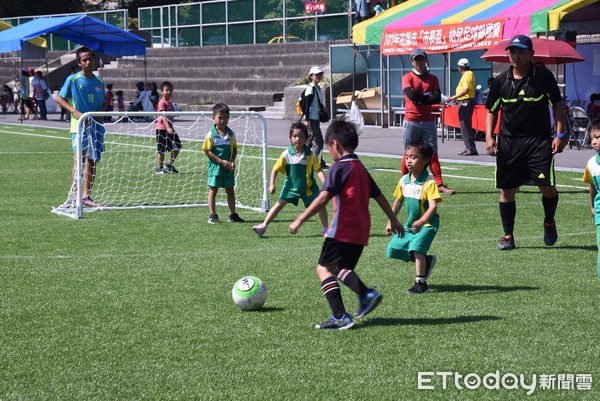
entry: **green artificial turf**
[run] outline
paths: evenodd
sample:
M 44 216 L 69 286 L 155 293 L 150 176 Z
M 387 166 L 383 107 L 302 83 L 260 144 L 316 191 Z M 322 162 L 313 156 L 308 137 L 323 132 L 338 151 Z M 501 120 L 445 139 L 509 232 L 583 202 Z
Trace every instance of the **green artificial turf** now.
M 261 239 L 250 228 L 264 219 L 264 213 L 238 210 L 247 223 L 207 225 L 207 208 L 167 209 L 86 213 L 81 221 L 50 214 L 50 210 L 65 200 L 69 187 L 72 157 L 67 131 L 6 125 L 0 127 L 0 400 L 446 400 L 599 399 L 600 363 L 596 230 L 589 209 L 589 195 L 577 172 L 558 172 L 560 199 L 556 220 L 560 238 L 554 247 L 545 247 L 542 237 L 543 213 L 538 189 L 525 187 L 517 196 L 516 250 L 501 252 L 495 248 L 502 231 L 498 213 L 498 192 L 494 187 L 492 166 L 445 164 L 443 174 L 458 194 L 444 197 L 439 209 L 442 224 L 430 251 L 439 257 L 429 282 L 431 294 L 413 297 L 405 294 L 414 279 L 414 265 L 386 258 L 385 217 L 375 203 L 371 203 L 372 227 L 370 242 L 356 270 L 367 285 L 375 285 L 385 298 L 376 310 L 347 332 L 321 332 L 312 327 L 330 314 L 314 272 L 322 241 L 317 217 L 306 223 L 295 237 L 288 233 L 287 226 L 303 208 L 287 206 Z M 453 375 L 444 390 L 441 375 L 431 376 L 433 390 L 418 390 L 418 372 L 452 372 L 483 375 L 495 373 L 522 375 L 529 384 L 535 374 L 538 386 L 530 397 L 524 389 L 456 389 Z M 231 300 L 231 289 L 237 278 L 255 274 L 267 284 L 269 295 L 265 308 L 256 312 L 240 312 Z M 390 201 L 399 176 L 397 159 L 366 157 L 361 158 Z M 356 309 L 355 295 L 343 287 L 344 300 L 349 311 Z M 542 375 L 555 375 L 552 389 L 541 389 Z M 585 374 L 592 376 L 591 391 L 577 389 Z M 270 150 L 271 166 L 281 150 Z M 559 390 L 570 383 L 574 389 Z

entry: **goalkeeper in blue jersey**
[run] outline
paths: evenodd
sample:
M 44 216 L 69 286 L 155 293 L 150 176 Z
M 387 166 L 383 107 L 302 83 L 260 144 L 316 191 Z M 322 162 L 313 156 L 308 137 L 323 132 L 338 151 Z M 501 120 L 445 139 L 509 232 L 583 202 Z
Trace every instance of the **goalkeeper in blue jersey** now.
M 105 110 L 105 85 L 102 79 L 94 74 L 96 59 L 94 51 L 86 47 L 80 47 L 76 53 L 77 62 L 82 70 L 67 77 L 56 99 L 57 103 L 71 113 L 71 120 L 72 148 L 76 152 L 77 130 L 78 119 L 86 112 L 101 111 Z M 90 194 L 96 170 L 96 163 L 100 161 L 104 146 L 104 127 L 100 122 L 96 121 L 87 122 L 82 135 L 83 165 L 85 166 L 82 196 L 84 205 L 90 207 L 96 207 L 99 205 L 91 199 Z M 75 173 L 76 163 L 76 157 L 74 161 L 73 174 Z

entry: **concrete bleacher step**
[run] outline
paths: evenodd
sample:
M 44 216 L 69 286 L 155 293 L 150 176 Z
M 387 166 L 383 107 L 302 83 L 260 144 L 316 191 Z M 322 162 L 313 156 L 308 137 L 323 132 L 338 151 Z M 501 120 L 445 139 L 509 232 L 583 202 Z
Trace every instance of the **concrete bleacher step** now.
M 284 107 L 284 101 L 280 101 L 278 102 L 274 102 L 274 106 L 267 106 L 265 110 L 262 114 L 265 118 L 272 119 L 284 119 L 285 110 Z
M 283 115 L 283 109 L 264 110 L 283 98 L 284 89 L 306 74 L 312 65 L 326 65 L 329 61 L 328 44 L 322 43 L 305 42 L 273 45 L 266 44 L 254 45 L 212 46 L 154 49 L 147 49 L 146 64 L 143 57 L 123 57 L 108 65 L 101 72 L 106 83 L 113 83 L 113 91 L 123 90 L 127 102 L 132 101 L 136 93 L 135 83 L 145 79 L 158 85 L 168 79 L 174 86 L 173 100 L 179 104 L 187 104 L 187 110 L 202 109 L 210 109 L 216 102 L 222 102 L 241 110 L 260 109 L 274 116 Z

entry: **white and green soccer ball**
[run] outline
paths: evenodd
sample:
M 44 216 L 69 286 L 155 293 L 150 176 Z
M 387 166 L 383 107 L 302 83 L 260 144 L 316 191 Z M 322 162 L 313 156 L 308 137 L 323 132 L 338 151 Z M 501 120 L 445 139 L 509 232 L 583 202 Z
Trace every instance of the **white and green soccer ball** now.
M 248 311 L 261 309 L 266 301 L 268 293 L 266 286 L 262 280 L 254 276 L 247 276 L 238 280 L 234 285 L 232 291 L 232 297 L 235 304 L 242 310 Z

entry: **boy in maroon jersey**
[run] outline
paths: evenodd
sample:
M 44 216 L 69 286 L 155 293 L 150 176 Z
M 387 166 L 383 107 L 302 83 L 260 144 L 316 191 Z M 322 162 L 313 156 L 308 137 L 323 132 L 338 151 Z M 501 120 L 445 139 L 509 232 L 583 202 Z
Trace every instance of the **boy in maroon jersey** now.
M 373 197 L 389 219 L 392 231 L 404 236 L 404 229 L 397 219 L 387 200 L 362 163 L 354 152 L 359 143 L 355 125 L 344 120 L 334 120 L 328 128 L 325 137 L 325 143 L 331 156 L 335 162 L 331 167 L 319 195 L 310 205 L 289 227 L 291 233 L 295 235 L 301 225 L 333 199 L 333 214 L 322 249 L 317 268 L 317 274 L 321 282 L 321 288 L 330 306 L 332 313 L 329 319 L 316 325 L 316 329 L 344 330 L 353 327 L 355 323 L 352 316 L 345 310 L 338 281 L 341 281 L 358 295 L 359 307 L 355 314 L 355 318 L 362 318 L 373 310 L 382 301 L 382 295 L 375 290 L 366 286 L 354 271 L 364 247 L 368 244 L 370 225 L 369 200 Z

